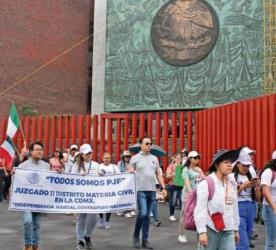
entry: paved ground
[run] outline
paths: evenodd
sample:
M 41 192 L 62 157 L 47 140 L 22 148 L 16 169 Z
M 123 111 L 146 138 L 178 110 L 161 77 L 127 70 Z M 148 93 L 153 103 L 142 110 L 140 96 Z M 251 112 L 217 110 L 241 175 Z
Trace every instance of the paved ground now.
M 42 234 L 41 250 L 73 250 L 75 247 L 75 229 L 72 216 L 51 214 L 43 218 L 42 227 Z M 134 219 L 121 218 L 116 215 L 112 215 L 111 220 L 111 229 L 109 231 L 97 228 L 92 237 L 94 245 L 93 249 L 98 250 L 120 250 L 133 249 L 131 243 L 131 238 L 133 231 Z M 184 245 L 177 242 L 177 223 L 168 221 L 168 209 L 166 204 L 160 204 L 159 209 L 162 225 L 159 227 L 151 226 L 150 231 L 152 245 L 158 250 L 163 250 L 167 249 L 176 250 L 191 250 L 197 249 L 197 244 L 195 232 L 187 232 L 189 243 Z M 1 217 L 0 232 L 0 250 L 21 250 L 23 245 L 22 236 L 22 229 L 20 213 L 8 211 L 8 203 L 5 201 L 0 203 L 0 213 Z M 264 226 L 258 224 L 256 228 L 259 238 L 255 243 L 255 249 L 258 250 L 264 249 Z M 179 215 L 179 211 L 177 211 L 177 215 Z

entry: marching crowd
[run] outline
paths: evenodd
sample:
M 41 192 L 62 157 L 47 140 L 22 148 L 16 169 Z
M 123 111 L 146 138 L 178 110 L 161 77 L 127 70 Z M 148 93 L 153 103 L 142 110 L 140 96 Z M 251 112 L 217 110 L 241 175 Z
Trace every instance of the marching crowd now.
M 180 153 L 173 156 L 171 163 L 165 171 L 160 167 L 158 158 L 151 153 L 152 142 L 150 137 L 140 138 L 141 151 L 133 156 L 127 149 L 122 154 L 121 160 L 116 164 L 111 163 L 111 155 L 108 151 L 102 155 L 101 164 L 92 160 L 92 147 L 88 144 L 84 144 L 79 147 L 73 144 L 67 152 L 56 149 L 52 158 L 45 159 L 43 153 L 43 145 L 40 141 L 32 143 L 27 150 L 26 145 L 15 158 L 12 166 L 7 166 L 3 158 L 0 163 L 0 200 L 9 198 L 9 190 L 12 176 L 16 167 L 35 170 L 44 170 L 84 175 L 96 175 L 100 176 L 116 174 L 126 172 L 135 173 L 136 179 L 137 201 L 137 211 L 120 211 L 116 215 L 128 217 L 136 216 L 132 242 L 134 248 L 154 249 L 149 240 L 150 215 L 154 216 L 155 226 L 160 226 L 161 222 L 158 215 L 157 202 L 157 194 L 164 198 L 168 197 L 169 204 L 168 213 L 168 219 L 173 222 L 179 221 L 179 233 L 176 237 L 180 243 L 187 243 L 186 230 L 195 230 L 198 236 L 198 249 L 205 250 L 246 250 L 255 247 L 251 240 L 255 237 L 254 232 L 254 223 L 258 208 L 261 207 L 262 218 L 265 226 L 266 241 L 264 249 L 269 250 L 276 249 L 276 150 L 272 154 L 271 159 L 259 172 L 254 163 L 254 157 L 256 151 L 244 146 L 234 150 L 227 150 L 221 149 L 214 153 L 207 174 L 202 170 L 200 160 L 202 156 L 199 152 L 183 149 Z M 76 228 L 77 250 L 92 249 L 91 237 L 97 224 L 102 228 L 111 229 L 110 223 L 111 213 L 102 214 L 82 213 L 76 213 Z M 40 230 L 41 214 L 29 211 L 22 212 L 23 224 L 24 250 L 38 250 L 40 238 Z M 175 212 L 177 204 L 181 209 L 180 217 L 176 219 Z

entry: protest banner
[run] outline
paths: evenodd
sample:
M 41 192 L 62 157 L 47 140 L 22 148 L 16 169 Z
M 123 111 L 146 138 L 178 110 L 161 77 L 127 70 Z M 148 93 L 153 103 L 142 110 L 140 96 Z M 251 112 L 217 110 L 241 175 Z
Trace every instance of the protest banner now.
M 59 174 L 55 172 L 41 171 L 36 171 L 24 169 L 16 169 L 12 185 L 11 197 L 9 206 L 9 210 L 16 211 L 27 211 L 53 213 L 97 213 L 114 212 L 122 210 L 132 210 L 136 208 L 136 192 L 135 175 L 127 173 L 105 176 L 85 175 L 87 176 L 68 174 Z

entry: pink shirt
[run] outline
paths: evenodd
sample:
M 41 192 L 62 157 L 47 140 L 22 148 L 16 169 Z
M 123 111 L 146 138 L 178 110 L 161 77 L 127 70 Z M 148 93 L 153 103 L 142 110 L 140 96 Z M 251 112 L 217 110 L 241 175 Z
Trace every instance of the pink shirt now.
M 62 165 L 59 160 L 55 158 L 51 158 L 50 161 L 51 170 L 53 171 L 62 170 Z
M 174 174 L 173 175 L 175 174 L 175 170 L 177 165 L 175 164 L 171 164 L 167 167 L 166 174 L 170 174 L 170 175 Z M 170 185 L 174 184 L 173 183 L 173 177 L 169 177 L 170 178 L 167 178 L 169 186 Z

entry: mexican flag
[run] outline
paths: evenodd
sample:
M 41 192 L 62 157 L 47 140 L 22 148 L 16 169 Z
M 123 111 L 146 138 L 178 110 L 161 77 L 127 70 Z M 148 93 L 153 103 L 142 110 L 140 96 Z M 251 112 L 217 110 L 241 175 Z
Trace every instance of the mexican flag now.
M 14 145 L 12 141 L 16 136 L 16 135 L 19 130 L 20 122 L 16 108 L 15 104 L 12 104 L 12 106 L 10 110 L 10 114 L 9 116 L 7 129 L 6 134 L 6 138 L 5 140 L 0 147 L 0 157 L 4 158 L 7 162 L 7 164 L 11 164 L 12 161 L 16 150 Z

